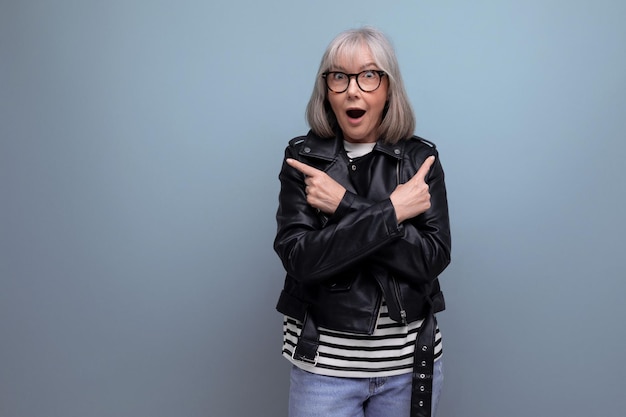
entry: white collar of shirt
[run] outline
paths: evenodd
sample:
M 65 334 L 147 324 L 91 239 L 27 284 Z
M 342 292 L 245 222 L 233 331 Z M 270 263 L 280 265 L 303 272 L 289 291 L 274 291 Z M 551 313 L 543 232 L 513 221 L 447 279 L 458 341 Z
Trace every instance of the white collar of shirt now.
M 372 151 L 376 144 L 375 142 L 369 143 L 355 143 L 349 142 L 344 140 L 344 148 L 349 158 L 354 159 L 366 155 Z

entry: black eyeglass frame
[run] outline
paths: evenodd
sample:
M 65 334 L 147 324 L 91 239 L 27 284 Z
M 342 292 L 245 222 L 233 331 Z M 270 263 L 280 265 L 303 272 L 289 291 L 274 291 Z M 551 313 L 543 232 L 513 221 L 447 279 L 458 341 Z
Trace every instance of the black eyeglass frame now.
M 382 82 L 383 76 L 385 76 L 387 72 L 380 70 L 373 70 L 365 70 L 358 73 L 354 73 L 350 74 L 339 71 L 327 71 L 321 74 L 324 79 L 326 86 L 330 91 L 337 93 L 341 93 L 345 92 L 349 88 L 351 79 L 353 77 L 355 78 L 357 85 L 361 91 L 366 92 L 373 92 L 377 90 L 380 86 Z M 362 88 L 359 82 L 359 77 L 357 76 L 367 72 L 376 72 L 379 76 L 379 82 L 376 88 L 368 91 Z M 345 89 L 340 91 L 336 91 L 331 88 L 328 84 L 328 76 L 331 74 L 343 74 L 348 77 L 348 81 Z

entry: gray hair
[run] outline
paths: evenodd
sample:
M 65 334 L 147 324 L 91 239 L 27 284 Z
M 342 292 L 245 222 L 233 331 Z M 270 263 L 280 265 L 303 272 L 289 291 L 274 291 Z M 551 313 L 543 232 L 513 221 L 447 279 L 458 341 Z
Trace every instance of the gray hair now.
M 364 27 L 345 31 L 336 36 L 328 46 L 322 58 L 311 97 L 306 108 L 306 118 L 313 132 L 321 137 L 334 137 L 339 129 L 336 117 L 333 112 L 327 99 L 328 90 L 321 74 L 332 69 L 341 57 L 351 56 L 364 45 L 368 47 L 377 66 L 386 73 L 389 82 L 387 103 L 383 112 L 383 119 L 378 129 L 378 137 L 383 138 L 386 142 L 395 143 L 403 139 L 407 139 L 413 136 L 415 128 L 415 117 L 403 83 L 394 49 L 391 43 L 381 31 L 371 27 Z

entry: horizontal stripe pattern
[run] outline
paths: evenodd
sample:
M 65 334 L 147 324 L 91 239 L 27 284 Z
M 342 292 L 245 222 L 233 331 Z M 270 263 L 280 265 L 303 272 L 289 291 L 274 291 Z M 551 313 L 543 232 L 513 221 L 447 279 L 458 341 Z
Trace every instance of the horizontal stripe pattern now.
M 360 335 L 319 328 L 320 335 L 319 354 L 317 365 L 295 360 L 291 357 L 302 328 L 302 323 L 295 319 L 285 316 L 283 324 L 283 356 L 297 366 L 309 372 L 328 376 L 361 378 L 393 376 L 411 372 L 413 363 L 413 356 L 416 338 L 423 321 L 419 320 L 406 325 L 393 321 L 389 316 L 386 304 L 383 302 L 379 311 L 379 316 L 375 330 L 372 335 Z M 440 358 L 442 354 L 442 342 L 440 330 L 436 328 L 435 360 Z

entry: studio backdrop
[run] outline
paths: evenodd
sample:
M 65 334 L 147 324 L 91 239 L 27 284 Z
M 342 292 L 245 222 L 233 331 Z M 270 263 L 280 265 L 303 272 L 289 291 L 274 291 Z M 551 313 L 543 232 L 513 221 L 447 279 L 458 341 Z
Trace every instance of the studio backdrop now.
M 440 278 L 449 308 L 440 315 L 446 373 L 439 417 L 623 416 L 625 411 L 626 291 L 624 252 L 626 190 L 626 3 L 620 0 L 434 1 L 413 0 L 375 1 L 136 1 L 4 0 L 0 3 L 0 417 L 273 417 L 286 415 L 289 365 L 281 358 L 282 316 L 274 310 L 285 273 L 272 249 L 279 184 L 277 178 L 287 140 L 307 132 L 304 112 L 324 48 L 339 31 L 368 24 L 382 29 L 393 41 L 418 122 L 416 133 L 437 144 L 446 175 L 453 237 L 452 263 Z

